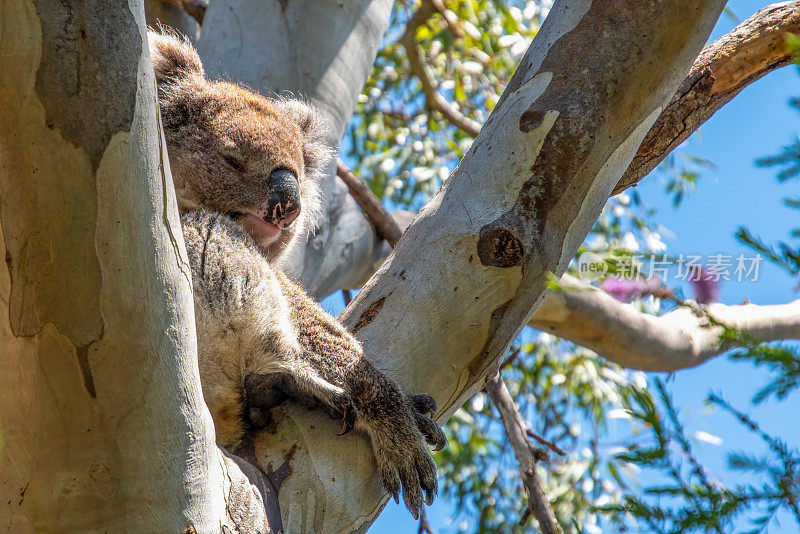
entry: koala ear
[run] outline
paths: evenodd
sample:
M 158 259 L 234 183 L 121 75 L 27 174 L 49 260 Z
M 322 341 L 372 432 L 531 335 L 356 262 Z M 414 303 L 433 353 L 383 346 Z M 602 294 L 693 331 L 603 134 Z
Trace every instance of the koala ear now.
M 202 78 L 205 74 L 198 54 L 188 39 L 173 31 L 162 29 L 160 33 L 150 29 L 148 33 L 151 57 L 156 77 L 157 84 L 160 86 L 178 82 L 185 78 L 196 77 Z
M 325 167 L 334 155 L 333 151 L 326 143 L 326 137 L 328 133 L 327 125 L 318 110 L 306 103 L 295 99 L 288 99 L 280 101 L 285 111 L 289 116 L 299 127 L 304 139 L 304 163 L 306 176 L 312 179 L 317 179 L 324 173 Z

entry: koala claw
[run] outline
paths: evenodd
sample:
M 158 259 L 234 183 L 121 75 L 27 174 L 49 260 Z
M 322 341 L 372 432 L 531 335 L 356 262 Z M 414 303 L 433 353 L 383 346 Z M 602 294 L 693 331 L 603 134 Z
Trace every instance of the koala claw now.
M 428 444 L 433 446 L 435 451 L 442 450 L 446 444 L 446 436 L 440 427 L 431 419 L 421 414 L 414 414 L 415 421 L 418 428 L 425 438 Z
M 342 430 L 336 435 L 343 435 L 348 433 L 354 428 L 356 417 L 356 412 L 352 397 L 345 392 L 341 392 L 326 399 L 315 399 L 320 403 L 320 407 L 328 414 L 331 419 L 340 419 L 342 422 Z
M 351 399 L 348 397 L 347 404 L 342 407 L 342 429 L 337 435 L 341 436 L 346 434 L 350 432 L 354 427 L 356 418 L 356 413 Z

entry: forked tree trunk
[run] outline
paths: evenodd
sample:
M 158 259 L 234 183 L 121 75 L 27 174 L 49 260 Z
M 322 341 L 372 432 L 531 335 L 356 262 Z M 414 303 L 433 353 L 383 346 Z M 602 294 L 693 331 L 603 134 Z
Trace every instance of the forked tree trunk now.
M 3 372 L 0 376 L 0 430 L 3 439 L 4 521 L 18 530 L 83 530 L 180 531 L 190 524 L 205 533 L 231 522 L 231 501 L 242 496 L 227 484 L 253 492 L 216 448 L 198 384 L 189 278 L 157 120 L 153 78 L 145 49 L 141 2 L 126 7 L 102 2 L 13 2 L 2 3 L 3 53 L 0 57 L 0 222 L 8 269 L 0 278 Z M 562 274 L 661 108 L 698 54 L 723 6 L 724 0 L 669 0 L 658 3 L 567 0 L 557 3 L 472 149 L 403 237 L 394 252 L 343 315 L 375 361 L 409 391 L 436 395 L 442 421 L 483 384 L 507 346 L 541 301 L 547 271 Z M 280 492 L 281 514 L 292 532 L 364 531 L 386 503 L 365 438 L 354 433 L 336 438 L 336 425 L 323 416 L 289 405 L 275 428 L 256 437 L 255 454 L 263 467 L 281 465 L 290 451 L 292 472 Z M 359 92 L 364 72 L 336 71 L 341 56 L 359 50 L 374 58 L 378 40 L 353 45 L 382 31 L 389 2 L 295 2 L 276 2 L 262 12 L 285 26 L 293 79 L 328 80 L 326 87 Z M 290 46 L 295 35 L 313 42 L 320 56 L 303 56 Z M 209 9 L 206 31 L 214 27 L 214 9 L 231 9 L 220 0 Z M 305 16 L 338 43 L 304 27 Z M 332 107 L 329 115 L 347 117 L 351 110 Z M 237 13 L 242 29 L 254 13 Z M 313 95 L 325 103 L 334 97 L 322 91 Z
M 312 0 L 265 1 L 213 0 L 205 15 L 197 47 L 209 76 L 231 78 L 267 95 L 287 91 L 294 96 L 308 99 L 320 108 L 330 127 L 328 141 L 331 146 L 337 147 L 352 115 L 356 101 L 372 68 L 382 36 L 386 29 L 392 6 L 391 0 L 346 0 L 323 2 Z M 389 246 L 378 237 L 372 226 L 362 215 L 343 182 L 337 178 L 333 161 L 322 185 L 323 211 L 318 230 L 284 262 L 285 269 L 319 299 L 343 287 L 359 287 L 375 269 L 375 264 L 386 256 Z
M 234 523 L 228 516 L 236 488 L 249 487 L 240 470 L 216 448 L 210 416 L 202 400 L 196 356 L 193 305 L 189 272 L 167 159 L 160 132 L 153 72 L 146 46 L 142 2 L 8 0 L 0 3 L 0 245 L 6 259 L 0 278 L 0 522 L 10 532 L 182 532 L 191 525 L 199 532 L 212 532 Z

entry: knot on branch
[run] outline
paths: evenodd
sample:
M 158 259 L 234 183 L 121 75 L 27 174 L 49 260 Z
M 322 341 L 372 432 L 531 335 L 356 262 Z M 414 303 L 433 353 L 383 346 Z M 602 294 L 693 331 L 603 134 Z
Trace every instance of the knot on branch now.
M 531 109 L 530 108 L 522 114 L 520 118 L 519 127 L 520 131 L 524 133 L 528 133 L 539 127 L 543 122 L 546 114 L 540 111 Z
M 495 267 L 508 268 L 515 266 L 521 261 L 524 255 L 524 248 L 522 242 L 510 230 L 500 227 L 492 227 L 489 224 L 481 229 L 477 245 L 477 252 L 482 264 Z

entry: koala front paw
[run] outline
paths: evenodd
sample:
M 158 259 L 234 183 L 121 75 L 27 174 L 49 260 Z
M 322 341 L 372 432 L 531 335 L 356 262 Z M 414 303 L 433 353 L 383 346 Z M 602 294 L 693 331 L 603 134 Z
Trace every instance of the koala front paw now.
M 374 420 L 369 432 L 372 437 L 380 475 L 385 488 L 398 503 L 401 488 L 404 502 L 414 517 L 418 518 L 423 502 L 430 506 L 438 490 L 436 467 L 426 447 L 426 442 L 441 450 L 446 443 L 445 435 L 430 417 L 436 410 L 436 402 L 428 395 L 413 395 L 399 398 L 403 404 L 394 409 L 391 416 Z
M 376 454 L 380 476 L 384 487 L 393 497 L 395 502 L 399 502 L 399 495 L 401 488 L 404 502 L 414 518 L 418 519 L 423 503 L 431 504 L 438 490 L 436 467 L 426 448 L 425 443 L 419 433 L 415 432 L 403 439 L 398 439 L 397 435 L 393 440 L 383 443 Z M 423 502 L 423 491 L 425 495 Z

